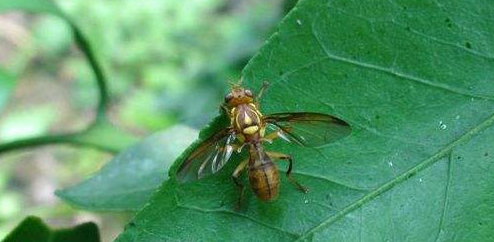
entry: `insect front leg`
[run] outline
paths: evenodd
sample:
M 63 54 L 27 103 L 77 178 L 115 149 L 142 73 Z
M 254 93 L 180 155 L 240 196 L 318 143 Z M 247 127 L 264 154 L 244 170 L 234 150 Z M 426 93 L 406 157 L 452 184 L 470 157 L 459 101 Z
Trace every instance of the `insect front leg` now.
M 239 211 L 238 210 L 240 209 L 243 198 L 245 187 L 242 183 L 239 178 L 246 166 L 249 160 L 248 157 L 247 159 L 241 162 L 236 168 L 232 175 L 232 178 L 234 182 L 238 188 L 240 193 L 239 198 L 236 205 L 235 206 L 235 210 Z
M 227 116 L 229 114 L 229 110 L 226 104 L 222 103 L 220 106 L 221 110 L 223 110 Z
M 261 98 L 264 92 L 267 88 L 269 85 L 269 83 L 265 81 L 262 85 L 258 93 L 258 94 L 255 99 L 257 105 L 259 108 L 259 101 Z
M 288 155 L 276 152 L 266 152 L 271 158 L 273 160 L 279 159 L 282 160 L 287 160 L 289 163 L 288 170 L 287 168 L 286 175 L 287 178 L 296 188 L 305 193 L 308 193 L 308 189 L 305 187 L 301 185 L 291 176 L 292 166 L 292 158 Z

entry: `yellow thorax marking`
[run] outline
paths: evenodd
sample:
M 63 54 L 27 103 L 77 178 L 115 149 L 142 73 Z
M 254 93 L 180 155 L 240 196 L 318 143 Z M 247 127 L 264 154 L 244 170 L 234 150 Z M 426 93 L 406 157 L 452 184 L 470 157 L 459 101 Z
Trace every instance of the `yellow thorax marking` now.
M 252 124 L 252 120 L 248 114 L 246 113 L 244 117 L 244 124 L 248 125 L 247 126 Z
M 251 126 L 244 129 L 243 128 L 243 133 L 250 135 L 254 134 L 255 133 L 259 130 L 259 128 L 256 124 L 256 126 Z
M 261 118 L 263 117 L 256 105 L 253 103 L 249 103 L 250 106 L 253 107 L 254 110 L 258 117 Z
M 234 121 L 235 123 L 237 119 L 235 115 L 236 109 L 235 107 L 231 109 L 230 114 L 231 125 L 234 126 Z M 237 124 L 238 126 L 238 121 Z

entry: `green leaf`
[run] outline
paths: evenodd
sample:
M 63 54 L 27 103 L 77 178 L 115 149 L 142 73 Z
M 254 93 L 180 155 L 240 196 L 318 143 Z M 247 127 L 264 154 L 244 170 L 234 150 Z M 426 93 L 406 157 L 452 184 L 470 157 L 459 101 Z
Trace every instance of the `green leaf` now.
M 8 100 L 13 88 L 15 84 L 15 79 L 4 71 L 5 70 L 0 69 L 0 113 L 2 109 L 6 104 Z
M 172 178 L 168 180 L 119 237 L 118 242 L 139 241 L 355 241 L 490 241 L 494 240 L 494 176 L 494 49 L 494 1 L 416 1 L 412 0 L 388 1 L 306 0 L 299 2 L 279 26 L 279 30 L 250 62 L 244 71 L 244 84 L 257 91 L 263 81 L 268 80 L 272 84 L 261 101 L 263 113 L 308 111 L 333 114 L 349 122 L 353 130 L 351 136 L 336 143 L 315 149 L 304 148 L 278 141 L 265 149 L 290 154 L 294 160 L 293 177 L 311 190 L 308 194 L 301 194 L 282 177 L 278 200 L 270 203 L 261 202 L 249 191 L 242 211 L 236 212 L 232 209 L 239 193 L 229 177 L 239 160 L 231 162 L 217 175 L 179 186 L 172 177 L 181 159 L 170 169 Z M 285 170 L 287 165 L 279 161 L 280 169 Z
M 83 209 L 93 210 L 120 211 L 137 210 L 148 201 L 150 197 L 164 180 L 168 179 L 167 172 L 171 164 L 178 156 L 197 136 L 197 131 L 187 127 L 179 125 L 155 134 L 148 137 L 139 143 L 128 148 L 123 151 L 95 175 L 79 184 L 56 192 L 57 195 L 72 204 Z
M 79 242 L 98 242 L 100 241 L 98 229 L 96 224 L 90 222 L 88 223 L 81 224 L 75 227 L 67 229 L 58 229 L 54 230 L 49 228 L 40 218 L 34 217 L 27 217 L 2 241 L 5 242 Z

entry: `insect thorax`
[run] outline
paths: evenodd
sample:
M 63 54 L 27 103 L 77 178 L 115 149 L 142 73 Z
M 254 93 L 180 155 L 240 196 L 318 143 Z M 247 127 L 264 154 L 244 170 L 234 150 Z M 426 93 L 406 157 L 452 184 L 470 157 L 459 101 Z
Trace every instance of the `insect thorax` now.
M 248 139 L 253 136 L 257 136 L 264 137 L 264 126 L 262 118 L 262 115 L 257 108 L 252 102 L 248 104 L 243 104 L 233 108 L 230 115 L 231 119 L 231 124 L 234 128 L 237 133 L 242 135 Z

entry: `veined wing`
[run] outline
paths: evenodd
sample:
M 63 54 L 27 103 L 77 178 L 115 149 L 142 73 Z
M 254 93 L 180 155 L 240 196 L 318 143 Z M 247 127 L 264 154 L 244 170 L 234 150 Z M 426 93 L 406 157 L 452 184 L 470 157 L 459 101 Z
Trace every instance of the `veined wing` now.
M 276 130 L 279 136 L 289 142 L 294 142 L 302 146 L 309 147 L 315 147 L 330 143 L 347 136 L 351 133 L 351 129 L 348 123 L 340 119 L 333 116 L 319 113 L 314 113 L 302 112 L 300 113 L 280 113 L 268 115 L 265 118 L 266 122 L 269 123 L 272 129 Z
M 230 158 L 234 150 L 232 145 L 236 137 L 234 132 L 230 128 L 226 128 L 214 134 L 205 140 L 186 158 L 177 171 L 177 180 L 183 183 L 202 178 L 215 173 L 221 169 L 227 162 Z

